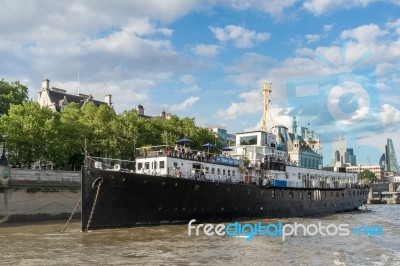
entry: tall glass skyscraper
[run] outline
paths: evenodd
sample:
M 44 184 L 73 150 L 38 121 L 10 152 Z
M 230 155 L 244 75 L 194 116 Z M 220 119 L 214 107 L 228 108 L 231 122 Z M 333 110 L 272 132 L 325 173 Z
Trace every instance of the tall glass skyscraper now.
M 395 152 L 393 143 L 391 139 L 387 139 L 387 145 L 385 146 L 386 160 L 386 166 L 385 170 L 388 171 L 392 172 L 399 173 L 399 169 L 397 160 Z

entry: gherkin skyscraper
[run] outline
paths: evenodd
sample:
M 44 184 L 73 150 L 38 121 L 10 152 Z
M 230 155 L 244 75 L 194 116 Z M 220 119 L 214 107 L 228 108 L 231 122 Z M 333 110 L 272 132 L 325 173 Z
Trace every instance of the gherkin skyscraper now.
M 393 143 L 391 139 L 387 139 L 387 145 L 385 146 L 386 158 L 386 171 L 390 171 L 392 172 L 399 173 L 399 169 L 395 152 Z

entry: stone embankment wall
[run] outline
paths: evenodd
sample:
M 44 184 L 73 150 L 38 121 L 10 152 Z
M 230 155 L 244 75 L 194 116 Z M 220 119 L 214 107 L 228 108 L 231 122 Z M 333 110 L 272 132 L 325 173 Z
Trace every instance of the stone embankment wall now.
M 81 180 L 81 173 L 68 171 L 33 170 L 10 168 L 7 182 L 0 183 L 0 222 L 25 221 L 68 218 L 81 196 L 81 190 L 80 186 Z M 80 217 L 80 208 L 79 208 L 75 217 Z
M 398 182 L 385 183 L 381 182 L 383 183 L 375 183 L 370 185 L 369 193 L 368 196 L 367 203 L 372 204 L 378 204 L 387 203 L 387 201 L 381 199 L 386 195 L 383 193 L 388 192 L 393 192 L 397 191 L 400 186 L 400 183 Z

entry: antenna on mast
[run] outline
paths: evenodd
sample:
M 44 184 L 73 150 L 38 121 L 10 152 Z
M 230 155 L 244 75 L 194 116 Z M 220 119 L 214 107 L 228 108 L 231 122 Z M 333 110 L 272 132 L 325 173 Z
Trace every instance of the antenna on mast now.
M 78 85 L 76 91 L 75 90 L 75 95 L 78 95 L 80 92 L 80 70 L 78 66 Z
M 269 99 L 269 95 L 272 93 L 271 86 L 272 88 L 272 83 L 268 83 L 265 81 L 264 80 L 262 92 L 264 97 L 263 104 L 263 113 L 262 126 L 262 130 L 266 132 L 267 130 L 266 119 L 267 121 L 267 112 L 268 112 L 271 119 L 272 125 L 273 123 L 272 118 L 270 113 L 269 112 L 268 105 L 270 101 Z

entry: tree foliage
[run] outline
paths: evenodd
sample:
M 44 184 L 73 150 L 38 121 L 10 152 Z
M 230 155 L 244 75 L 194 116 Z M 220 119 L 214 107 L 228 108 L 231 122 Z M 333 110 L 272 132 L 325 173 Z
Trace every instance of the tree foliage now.
M 193 118 L 181 118 L 173 115 L 170 119 L 160 118 L 148 118 L 138 115 L 135 110 L 126 111 L 120 114 L 115 114 L 106 104 L 96 108 L 93 104 L 87 104 L 82 108 L 77 104 L 71 103 L 59 113 L 54 112 L 47 108 L 41 108 L 36 102 L 25 102 L 20 105 L 11 105 L 8 115 L 0 117 L 0 134 L 7 134 L 7 148 L 9 160 L 11 164 L 23 167 L 29 167 L 36 162 L 44 164 L 51 162 L 59 169 L 72 170 L 78 170 L 83 163 L 86 143 L 88 153 L 93 156 L 109 157 L 133 160 L 135 156 L 134 149 L 140 150 L 140 147 L 162 145 L 174 145 L 177 140 L 186 137 L 193 141 L 191 145 L 192 149 L 202 149 L 201 145 L 208 142 L 214 143 L 215 139 L 214 133 L 204 128 L 197 127 Z
M 10 83 L 3 79 L 1 80 L 0 81 L 0 116 L 8 113 L 11 104 L 22 104 L 23 101 L 27 101 L 28 99 L 28 88 L 20 83 L 19 81 L 15 81 Z
M 359 175 L 359 180 L 361 180 L 365 182 L 376 182 L 377 180 L 377 178 L 375 174 L 371 171 L 367 169 L 363 170 Z

